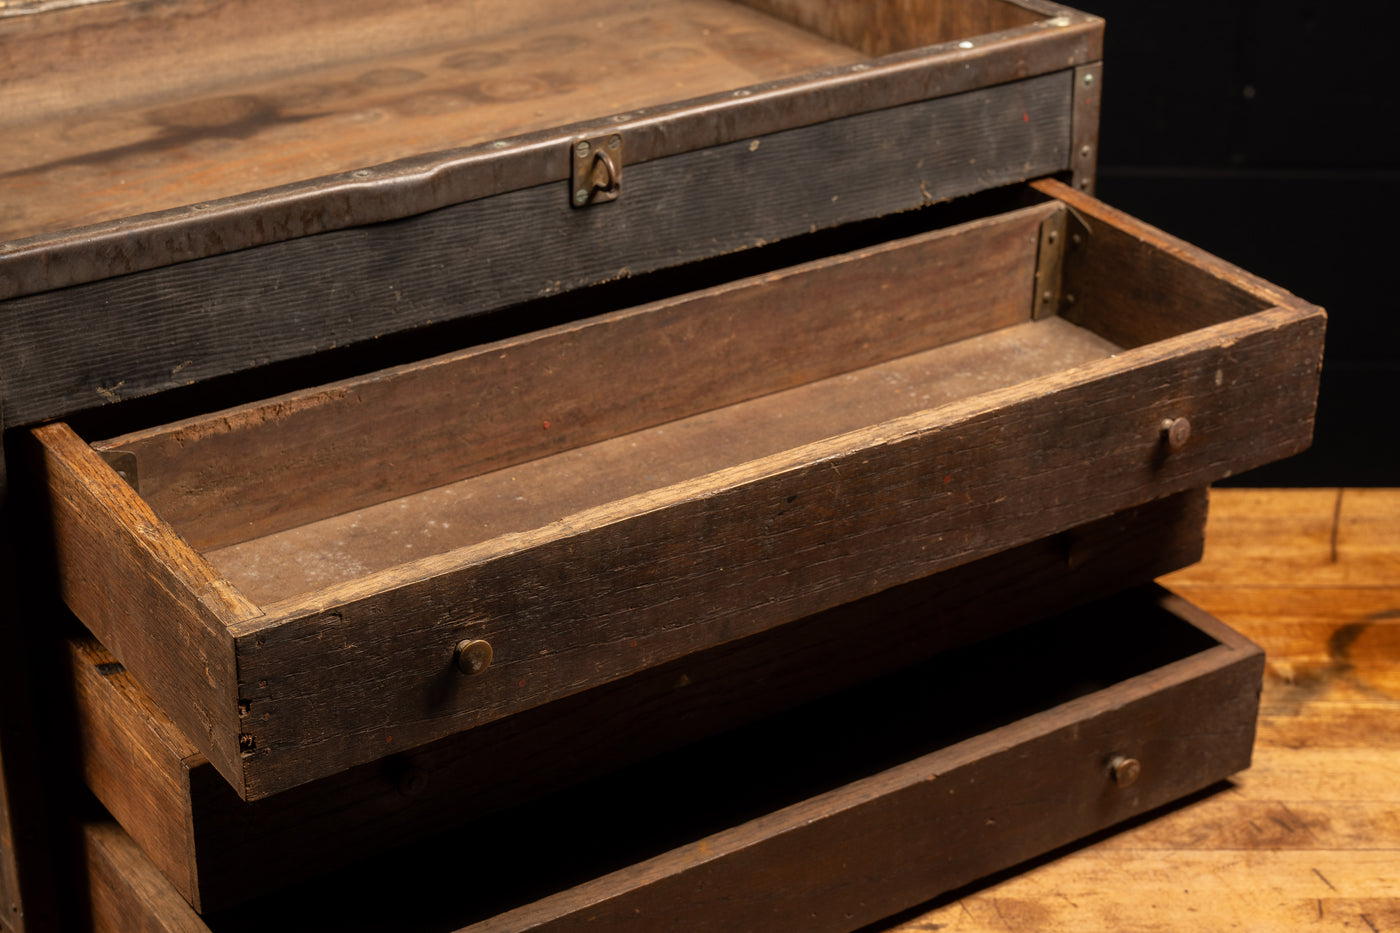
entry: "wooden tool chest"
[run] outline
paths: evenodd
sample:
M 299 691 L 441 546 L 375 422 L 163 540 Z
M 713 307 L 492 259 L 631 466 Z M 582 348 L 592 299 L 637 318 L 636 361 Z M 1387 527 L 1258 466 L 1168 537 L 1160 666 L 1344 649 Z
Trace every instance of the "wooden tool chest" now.
M 1248 764 L 1262 655 L 1237 635 L 1174 597 L 1139 586 L 1199 558 L 1208 484 L 1308 445 L 1325 322 L 1323 311 L 1093 199 L 1102 21 L 1041 0 L 438 2 L 388 12 L 371 4 L 176 3 L 161 8 L 110 1 L 3 12 L 10 163 L 0 195 L 0 384 L 10 498 L 5 672 L 32 681 L 6 698 L 0 875 L 7 928 L 47 929 L 56 903 L 92 929 L 221 929 L 322 916 L 325 926 L 420 929 L 853 929 L 1217 781 Z M 54 71 L 55 55 L 89 55 L 103 82 Z M 45 826 L 75 827 L 81 842 L 39 845 Z M 393 911 L 356 904 L 375 877 Z M 452 895 L 453 878 L 475 878 L 483 896 Z

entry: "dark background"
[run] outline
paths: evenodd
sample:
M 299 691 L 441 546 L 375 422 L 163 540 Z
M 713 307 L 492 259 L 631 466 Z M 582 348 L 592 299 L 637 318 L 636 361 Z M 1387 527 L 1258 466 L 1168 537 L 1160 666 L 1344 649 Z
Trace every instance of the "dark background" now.
M 1288 289 L 1330 312 L 1314 448 L 1300 456 L 1241 475 L 1234 485 L 1400 485 L 1400 237 L 1395 233 L 1400 216 L 1400 2 L 1299 2 L 1295 0 L 1177 0 L 1171 3 L 1124 0 L 1069 0 L 1071 5 L 1107 20 L 1098 197 Z

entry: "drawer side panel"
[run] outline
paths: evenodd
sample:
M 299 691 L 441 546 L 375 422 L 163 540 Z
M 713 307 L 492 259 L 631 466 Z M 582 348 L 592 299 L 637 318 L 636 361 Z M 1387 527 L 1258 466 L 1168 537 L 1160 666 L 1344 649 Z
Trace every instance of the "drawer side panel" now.
M 64 423 L 56 423 L 33 430 L 35 467 L 46 494 L 57 589 L 65 602 L 122 662 L 141 672 L 143 684 L 186 733 L 199 737 L 222 772 L 236 782 L 241 774 L 238 715 L 230 686 L 236 679 L 236 663 L 227 624 L 260 614 L 152 513 L 146 503 Z

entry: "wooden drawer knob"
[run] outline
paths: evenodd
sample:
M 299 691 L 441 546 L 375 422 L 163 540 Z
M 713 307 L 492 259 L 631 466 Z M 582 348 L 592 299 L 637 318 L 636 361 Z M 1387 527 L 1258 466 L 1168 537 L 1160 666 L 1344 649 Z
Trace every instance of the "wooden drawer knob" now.
M 1162 432 L 1170 449 L 1176 450 L 1184 446 L 1190 438 L 1191 428 L 1189 420 L 1183 417 L 1165 419 L 1162 424 Z
M 1124 756 L 1115 756 L 1109 763 L 1109 773 L 1116 786 L 1121 789 L 1129 787 L 1137 781 L 1141 773 L 1141 764 L 1137 759 Z
M 476 640 L 463 640 L 457 644 L 455 654 L 457 667 L 462 673 L 473 676 L 484 673 L 489 667 L 493 658 L 493 650 L 488 641 L 478 639 Z

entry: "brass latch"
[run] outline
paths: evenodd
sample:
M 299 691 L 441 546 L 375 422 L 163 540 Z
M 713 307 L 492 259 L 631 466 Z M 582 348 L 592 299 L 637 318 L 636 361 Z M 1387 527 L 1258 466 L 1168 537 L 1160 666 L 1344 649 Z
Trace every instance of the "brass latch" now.
M 576 207 L 583 207 L 616 199 L 620 193 L 622 162 L 622 140 L 620 134 L 612 134 L 607 136 L 576 141 L 572 146 L 572 166 L 571 204 Z

